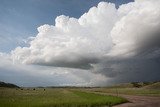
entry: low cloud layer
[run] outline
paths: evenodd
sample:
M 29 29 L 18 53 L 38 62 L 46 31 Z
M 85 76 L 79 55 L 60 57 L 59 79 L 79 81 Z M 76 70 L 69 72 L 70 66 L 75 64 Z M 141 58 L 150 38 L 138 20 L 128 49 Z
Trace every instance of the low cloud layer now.
M 97 7 L 93 7 L 86 13 L 85 13 L 78 19 L 63 15 L 59 16 L 55 19 L 55 25 L 43 25 L 38 28 L 38 34 L 29 41 L 29 47 L 18 47 L 11 52 L 11 57 L 14 63 L 17 64 L 21 63 L 23 64 L 36 65 L 52 67 L 64 69 L 68 69 L 68 71 L 78 71 L 70 74 L 75 74 L 84 80 L 84 82 L 92 80 L 92 83 L 94 80 L 94 85 L 102 84 L 105 85 L 110 82 L 111 83 L 122 82 L 135 81 L 139 81 L 158 80 L 160 75 L 159 71 L 160 57 L 160 11 L 159 3 L 160 5 L 160 0 L 134 0 L 136 1 L 126 4 L 121 5 L 117 10 L 114 4 L 105 2 L 100 2 Z M 86 78 L 89 78 L 90 80 L 85 79 L 85 74 L 90 74 Z M 93 78 L 91 79 L 91 75 Z
M 0 54 L 0 81 L 3 81 L 12 83 L 16 84 L 20 86 L 30 87 L 41 86 L 105 86 L 103 85 L 107 82 L 107 78 L 104 75 L 100 74 L 96 74 L 91 72 L 88 70 L 75 69 L 56 67 L 44 66 L 40 66 L 20 64 L 14 64 L 13 65 L 12 60 L 9 55 L 1 53 Z

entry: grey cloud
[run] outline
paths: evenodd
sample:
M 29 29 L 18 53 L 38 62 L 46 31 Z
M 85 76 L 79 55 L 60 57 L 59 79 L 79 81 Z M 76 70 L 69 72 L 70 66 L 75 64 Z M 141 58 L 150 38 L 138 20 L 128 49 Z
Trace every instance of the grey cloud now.
M 44 66 L 48 66 L 61 67 L 75 68 L 82 69 L 91 69 L 92 67 L 92 65 L 90 64 L 98 63 L 99 60 L 101 60 L 97 57 L 93 57 L 92 55 L 88 56 L 90 55 L 83 56 L 71 53 L 70 55 L 63 55 L 63 56 L 52 59 L 52 61 L 48 62 L 41 61 L 37 61 L 36 64 Z
M 154 51 L 159 49 L 160 47 L 160 27 L 158 27 L 157 29 L 156 27 L 156 31 L 154 28 L 154 31 L 150 32 L 147 34 L 145 35 L 147 35 L 145 39 L 138 41 L 137 39 L 137 43 L 136 46 L 137 44 L 137 49 L 134 51 L 136 51 L 136 55 L 134 56 L 138 55 L 142 55 L 146 53 L 146 54 L 149 53 L 154 52 Z

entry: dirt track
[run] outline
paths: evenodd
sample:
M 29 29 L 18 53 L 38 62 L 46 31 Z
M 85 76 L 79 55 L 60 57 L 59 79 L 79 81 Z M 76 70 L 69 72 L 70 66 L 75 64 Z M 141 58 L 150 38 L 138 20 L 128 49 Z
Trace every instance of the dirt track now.
M 121 105 L 113 106 L 114 107 L 160 107 L 160 97 L 156 97 L 142 96 L 127 95 L 118 95 L 120 96 L 127 99 L 129 102 L 130 103 L 119 104 Z

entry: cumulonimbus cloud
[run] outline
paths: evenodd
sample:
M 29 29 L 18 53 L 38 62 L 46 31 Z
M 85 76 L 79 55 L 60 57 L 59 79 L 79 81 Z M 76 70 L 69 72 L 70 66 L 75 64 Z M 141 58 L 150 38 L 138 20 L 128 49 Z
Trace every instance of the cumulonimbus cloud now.
M 12 56 L 14 60 L 15 61 L 19 61 L 23 63 L 30 64 L 35 64 L 46 65 L 62 67 L 84 68 L 86 69 L 91 67 L 90 63 L 96 63 L 100 57 L 110 49 L 112 45 L 111 40 L 111 36 L 110 38 L 109 34 L 117 20 L 117 11 L 114 4 L 102 2 L 100 3 L 99 3 L 97 7 L 92 7 L 88 12 L 84 14 L 78 19 L 74 18 L 70 18 L 67 16 L 62 15 L 57 17 L 55 20 L 55 26 L 51 25 L 44 25 L 39 27 L 37 36 L 30 42 L 30 46 L 28 47 L 18 47 L 14 50 L 12 52 Z
M 105 2 L 100 2 L 97 7 L 92 7 L 88 12 L 83 14 L 79 19 L 74 18 L 70 18 L 67 16 L 62 15 L 57 17 L 55 20 L 55 25 L 43 25 L 38 28 L 38 32 L 39 32 L 33 40 L 31 40 L 28 47 L 18 47 L 12 51 L 12 59 L 17 62 L 28 64 L 36 64 L 52 66 L 76 68 L 89 69 L 93 67 L 92 64 L 95 64 L 99 62 L 105 57 L 113 58 L 118 57 L 130 57 L 137 56 L 138 54 L 151 49 L 154 47 L 159 48 L 160 46 L 157 40 L 160 40 L 159 30 L 160 26 L 160 10 L 159 3 L 160 5 L 160 0 L 134 0 L 136 1 L 126 4 L 121 5 L 117 10 L 114 4 Z

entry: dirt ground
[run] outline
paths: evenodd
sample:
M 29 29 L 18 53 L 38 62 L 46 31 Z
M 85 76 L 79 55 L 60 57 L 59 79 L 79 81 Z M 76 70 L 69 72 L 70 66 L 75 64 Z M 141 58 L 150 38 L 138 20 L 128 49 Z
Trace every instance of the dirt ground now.
M 118 95 L 120 96 L 127 99 L 129 102 L 130 103 L 126 103 L 114 106 L 112 107 L 160 107 L 160 97 L 154 97 L 146 96 L 142 96 L 128 95 Z

